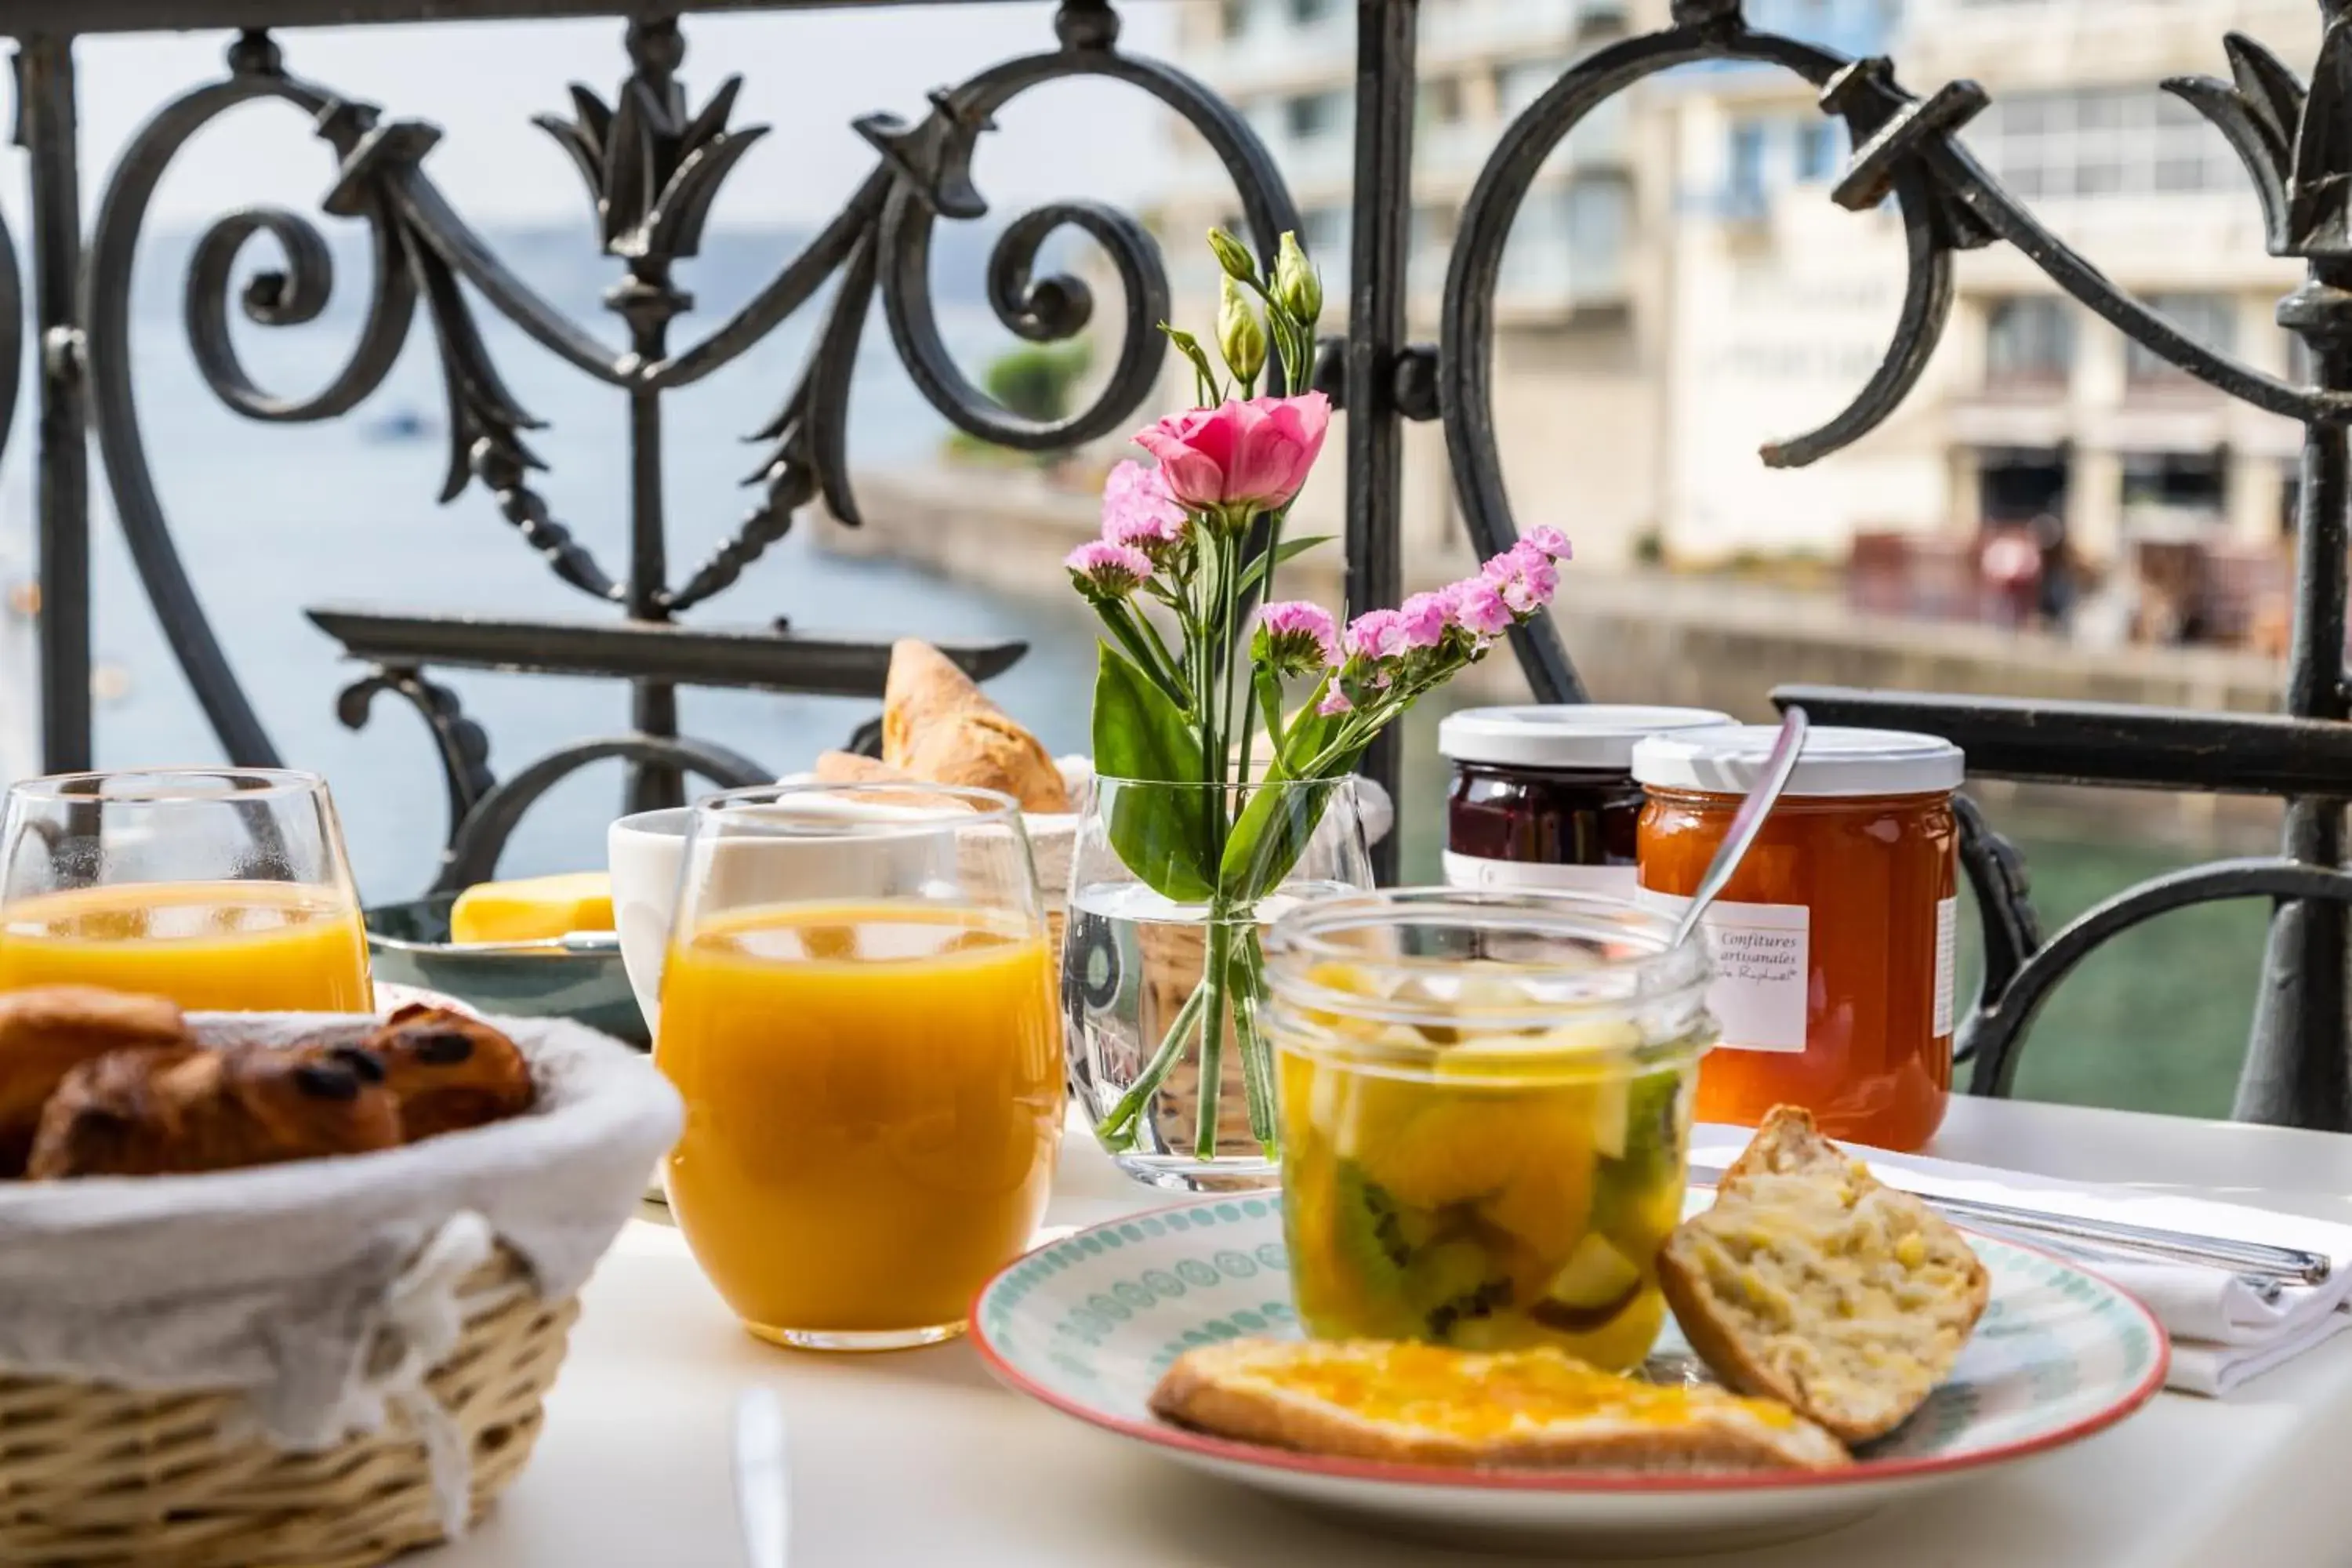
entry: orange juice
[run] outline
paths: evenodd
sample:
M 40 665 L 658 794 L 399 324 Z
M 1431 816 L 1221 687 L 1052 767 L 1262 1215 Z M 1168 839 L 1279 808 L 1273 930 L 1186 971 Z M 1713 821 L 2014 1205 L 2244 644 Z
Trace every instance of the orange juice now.
M 373 1005 L 363 926 L 349 897 L 331 888 L 260 880 L 116 885 L 35 896 L 0 906 L 0 991 L 52 984 L 86 984 L 168 996 L 192 1011 L 368 1011 Z
M 1035 926 L 982 910 L 887 903 L 772 906 L 720 912 L 671 950 L 664 974 L 656 1058 L 687 1102 L 686 1128 L 667 1165 L 671 1209 L 695 1256 L 725 1300 L 761 1337 L 804 1342 L 954 1331 L 981 1283 L 1025 1247 L 1046 1202 L 1063 1107 L 1063 1068 L 1046 942 Z

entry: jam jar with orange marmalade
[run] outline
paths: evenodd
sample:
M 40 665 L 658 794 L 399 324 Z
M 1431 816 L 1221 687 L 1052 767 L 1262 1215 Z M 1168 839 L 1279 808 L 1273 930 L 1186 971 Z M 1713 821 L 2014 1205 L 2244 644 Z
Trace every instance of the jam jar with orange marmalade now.
M 1742 866 L 1704 921 L 1717 970 L 1708 1002 L 1722 1028 L 1722 1043 L 1700 1071 L 1695 1113 L 1699 1121 L 1754 1125 L 1778 1103 L 1804 1107 L 1830 1137 L 1898 1151 L 1918 1150 L 1941 1125 L 1950 1088 L 1957 947 L 1958 834 L 1952 799 L 1965 771 L 1960 749 L 1938 738 L 1896 731 L 1813 729 L 1790 783 Z M 1775 743 L 1777 729 L 1738 728 L 1651 738 L 1634 749 L 1633 771 L 1647 794 L 1637 841 L 1642 901 L 1672 914 L 1686 906 Z

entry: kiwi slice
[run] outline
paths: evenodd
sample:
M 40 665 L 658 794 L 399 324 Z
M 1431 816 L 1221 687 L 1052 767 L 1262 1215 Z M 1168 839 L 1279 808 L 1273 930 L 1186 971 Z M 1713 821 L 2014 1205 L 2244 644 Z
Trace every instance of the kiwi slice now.
M 1414 1259 L 1402 1209 L 1385 1189 L 1367 1177 L 1354 1162 L 1342 1160 L 1337 1165 L 1334 1185 L 1333 1223 L 1337 1252 L 1351 1266 L 1368 1295 L 1400 1300 L 1404 1293 L 1405 1271 Z
M 1429 1337 L 1439 1342 L 1448 1341 L 1464 1323 L 1483 1320 L 1509 1304 L 1513 1289 L 1508 1278 L 1497 1278 L 1486 1249 L 1473 1240 L 1458 1239 L 1440 1243 L 1419 1255 L 1407 1275 L 1413 1305 Z

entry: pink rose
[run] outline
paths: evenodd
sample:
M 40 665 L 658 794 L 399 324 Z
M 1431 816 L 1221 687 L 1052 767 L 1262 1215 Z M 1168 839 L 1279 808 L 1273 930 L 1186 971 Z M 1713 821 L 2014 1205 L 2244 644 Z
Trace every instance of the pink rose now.
M 1108 542 L 1144 548 L 1180 542 L 1189 521 L 1171 495 L 1164 474 L 1159 468 L 1129 460 L 1115 466 L 1104 485 L 1102 537 Z
M 1321 450 L 1330 418 L 1329 400 L 1318 391 L 1299 396 L 1229 401 L 1215 409 L 1198 409 L 1165 419 L 1136 435 L 1134 441 L 1158 459 L 1170 496 L 1184 508 L 1222 512 L 1237 526 L 1254 513 L 1284 509 L 1295 500 Z
M 1456 583 L 1442 592 L 1453 614 L 1454 621 L 1475 636 L 1485 638 L 1499 636 L 1514 625 L 1517 617 L 1495 584 L 1481 578 Z
M 1433 648 L 1440 644 L 1453 618 L 1449 605 L 1441 594 L 1423 593 L 1409 596 L 1399 608 L 1399 614 L 1404 623 L 1407 646 L 1412 648 Z

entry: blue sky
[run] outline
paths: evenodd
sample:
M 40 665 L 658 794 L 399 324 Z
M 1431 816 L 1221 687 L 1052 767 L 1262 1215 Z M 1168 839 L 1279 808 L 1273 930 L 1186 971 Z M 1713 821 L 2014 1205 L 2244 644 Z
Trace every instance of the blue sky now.
M 730 73 L 747 77 L 736 122 L 771 123 L 775 132 L 737 173 L 721 201 L 718 222 L 822 221 L 870 165 L 871 152 L 848 128 L 854 117 L 875 110 L 921 112 L 924 92 L 1007 57 L 1053 47 L 1050 5 L 1015 3 L 686 18 L 688 89 L 698 103 Z M 566 107 L 565 84 L 583 79 L 607 96 L 625 68 L 620 21 L 289 30 L 279 36 L 290 69 L 402 116 L 430 120 L 449 132 L 427 167 L 462 211 L 483 224 L 576 217 L 584 199 L 569 163 L 529 121 L 531 112 Z M 1057 195 L 1129 201 L 1150 190 L 1167 158 L 1156 105 L 1122 86 L 1083 82 L 1045 86 L 1013 107 L 977 168 L 983 191 L 1001 209 Z M 329 157 L 293 110 L 260 105 L 224 118 L 184 152 L 157 197 L 156 222 L 186 226 L 256 200 L 313 208 L 328 180 Z M 218 73 L 226 34 L 90 38 L 79 45 L 87 201 L 94 209 L 106 170 L 142 121 L 169 98 Z M 1165 8 L 1142 6 L 1127 13 L 1125 42 L 1132 48 L 1165 48 L 1174 21 Z M 21 219 L 22 174 L 0 181 L 0 205 Z

